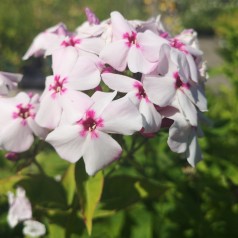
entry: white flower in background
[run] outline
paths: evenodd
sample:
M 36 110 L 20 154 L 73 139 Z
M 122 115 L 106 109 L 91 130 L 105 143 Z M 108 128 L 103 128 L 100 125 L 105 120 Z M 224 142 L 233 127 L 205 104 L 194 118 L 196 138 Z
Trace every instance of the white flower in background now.
M 12 192 L 8 192 L 8 201 L 10 206 L 7 218 L 8 223 L 12 228 L 16 226 L 18 223 L 28 219 L 31 219 L 32 217 L 32 209 L 30 201 L 28 199 L 25 194 L 25 190 L 23 188 L 19 187 L 16 190 L 16 197 Z
M 46 230 L 45 225 L 37 221 L 33 220 L 28 220 L 24 222 L 23 234 L 27 236 L 34 237 L 39 237 L 45 234 L 46 232 Z

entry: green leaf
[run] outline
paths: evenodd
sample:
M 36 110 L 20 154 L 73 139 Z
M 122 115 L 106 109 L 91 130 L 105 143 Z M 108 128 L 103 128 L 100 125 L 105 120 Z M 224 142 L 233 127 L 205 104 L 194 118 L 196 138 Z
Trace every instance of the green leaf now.
M 51 224 L 48 226 L 50 237 L 64 238 L 65 236 L 65 230 L 62 226 L 55 224 Z
M 13 176 L 12 176 L 2 179 L 0 179 L 0 196 L 1 194 L 5 194 L 9 191 L 13 189 L 13 186 L 21 180 L 25 178 L 25 176 L 18 174 Z
M 46 174 L 50 176 L 55 176 L 63 174 L 68 165 L 68 162 L 59 157 L 59 156 L 56 152 L 48 151 L 43 151 L 36 156 L 36 159 L 43 169 Z
M 67 204 L 70 205 L 72 204 L 76 188 L 75 179 L 75 173 L 74 175 L 75 168 L 75 164 L 70 164 L 68 168 L 63 176 L 62 180 L 62 184 L 65 190 L 66 194 Z
M 102 171 L 98 172 L 96 175 L 91 177 L 86 174 L 84 165 L 83 165 L 82 161 L 80 161 L 76 164 L 75 171 L 75 177 L 79 199 L 82 211 L 82 213 L 89 235 L 91 235 L 92 229 L 92 221 L 94 216 L 94 212 L 99 201 L 100 200 L 103 188 L 104 180 L 103 176 Z
M 28 176 L 19 182 L 18 185 L 22 187 L 26 190 L 27 196 L 32 203 L 35 204 L 39 205 L 46 209 L 49 208 L 56 208 L 67 209 L 65 192 L 61 184 L 53 179 L 47 176 L 39 175 L 30 175 L 32 176 Z
M 159 198 L 166 190 L 166 186 L 161 184 L 150 181 L 147 179 L 143 179 L 134 177 L 126 176 L 113 176 L 115 177 L 108 178 L 105 182 L 104 190 L 101 202 L 103 209 L 110 210 L 118 210 L 123 209 L 138 202 L 148 198 Z

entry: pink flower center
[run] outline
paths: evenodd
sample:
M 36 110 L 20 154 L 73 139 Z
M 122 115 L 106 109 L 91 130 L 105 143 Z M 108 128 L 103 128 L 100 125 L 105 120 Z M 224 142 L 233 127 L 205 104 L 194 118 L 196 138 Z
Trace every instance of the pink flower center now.
M 177 89 L 182 88 L 186 88 L 187 90 L 190 86 L 190 84 L 188 83 L 183 83 L 178 73 L 179 72 L 175 72 L 173 75 L 173 76 L 175 79 L 175 88 Z
M 67 78 L 60 79 L 62 78 L 58 75 L 56 75 L 54 76 L 54 80 L 53 84 L 50 84 L 49 87 L 49 91 L 53 91 L 52 96 L 55 97 L 57 93 L 58 95 L 58 93 L 61 94 L 62 94 L 67 90 L 65 86 L 64 85 L 66 82 L 67 84 Z
M 124 34 L 123 35 L 123 39 L 127 40 L 126 41 L 126 45 L 129 47 L 131 47 L 131 45 L 136 45 L 137 48 L 139 48 L 139 45 L 136 41 L 136 39 L 137 33 L 133 32 L 131 32 L 131 34 L 127 32 Z
M 185 48 L 185 44 L 180 41 L 177 39 L 172 39 L 170 42 L 170 44 L 172 47 L 177 49 L 187 54 L 188 52 Z
M 134 86 L 136 89 L 137 90 L 136 95 L 139 100 L 143 99 L 144 98 L 148 103 L 149 101 L 149 100 L 145 91 L 142 85 L 143 84 L 141 84 L 137 82 L 134 84 Z
M 81 136 L 86 136 L 89 131 L 91 133 L 91 138 L 97 138 L 98 136 L 96 130 L 95 132 L 96 128 L 104 127 L 103 126 L 103 119 L 99 117 L 100 118 L 96 118 L 96 116 L 95 111 L 91 110 L 88 110 L 86 113 L 85 119 L 80 119 L 82 120 L 78 121 L 78 124 L 83 126 L 83 130 L 80 133 Z
M 21 104 L 23 103 L 16 105 L 17 112 L 13 112 L 13 117 L 14 119 L 18 118 L 22 119 L 22 124 L 25 125 L 26 125 L 26 119 L 30 117 L 32 118 L 36 117 L 35 116 L 34 108 L 32 104 L 28 104 L 24 106 Z
M 71 46 L 75 47 L 76 45 L 81 43 L 81 40 L 80 39 L 73 36 L 71 37 L 69 37 L 64 40 L 61 44 L 61 45 L 66 47 Z

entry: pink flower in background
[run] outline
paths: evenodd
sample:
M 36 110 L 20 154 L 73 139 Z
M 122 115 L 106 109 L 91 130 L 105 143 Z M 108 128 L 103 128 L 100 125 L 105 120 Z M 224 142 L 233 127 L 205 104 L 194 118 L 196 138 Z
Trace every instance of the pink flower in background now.
M 112 42 L 107 44 L 102 50 L 100 54 L 100 58 L 114 68 L 119 71 L 124 71 L 127 66 L 134 73 L 138 72 L 145 73 L 149 73 L 154 70 L 158 63 L 160 56 L 160 50 L 163 44 L 168 44 L 168 41 L 160 37 L 151 31 L 148 30 L 144 32 L 137 32 L 129 22 L 124 19 L 122 15 L 118 12 L 111 12 Z
M 13 73 L 5 72 L 0 71 L 0 95 L 7 95 L 9 92 L 10 91 L 17 88 L 18 83 L 20 82 L 23 76 L 22 74 L 17 74 Z
M 63 124 L 58 127 L 47 136 L 46 141 L 51 144 L 62 158 L 73 163 L 83 157 L 85 164 L 86 170 L 89 175 L 92 175 L 112 162 L 118 159 L 122 151 L 121 146 L 107 133 L 114 133 L 126 135 L 130 135 L 137 131 L 141 130 L 142 126 L 141 116 L 136 108 L 129 99 L 125 97 L 114 101 L 112 101 L 116 94 L 116 92 L 112 93 L 96 92 L 91 98 L 92 104 L 84 111 L 86 112 L 73 123 L 66 125 Z
M 28 150 L 32 144 L 34 140 L 34 135 L 44 139 L 48 131 L 40 127 L 35 121 L 35 116 L 38 109 L 39 103 L 38 99 L 39 99 L 38 95 L 30 96 L 23 91 L 12 98 L 0 98 L 1 117 L 0 120 L 0 147 L 5 150 L 13 152 L 22 152 Z
M 161 116 L 157 110 L 155 108 L 152 102 L 149 100 L 143 87 L 143 82 L 141 82 L 132 78 L 125 76 L 117 74 L 108 73 L 104 73 L 103 75 L 102 73 L 102 79 L 107 86 L 112 89 L 120 92 L 127 93 L 127 95 L 131 100 L 137 107 L 142 116 L 143 122 L 143 133 L 152 133 L 156 132 L 160 129 L 161 121 Z
M 32 209 L 30 201 L 28 199 L 25 194 L 25 190 L 23 188 L 19 187 L 16 190 L 16 197 L 12 192 L 8 192 L 8 196 L 9 208 L 8 215 L 7 217 L 8 223 L 12 228 L 16 226 L 18 223 L 32 218 Z

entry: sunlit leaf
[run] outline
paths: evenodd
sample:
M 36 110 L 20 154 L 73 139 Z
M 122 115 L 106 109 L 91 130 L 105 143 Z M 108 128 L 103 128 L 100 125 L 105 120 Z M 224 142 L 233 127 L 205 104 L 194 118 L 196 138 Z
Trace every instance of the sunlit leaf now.
M 99 172 L 95 175 L 91 177 L 86 174 L 84 166 L 82 162 L 81 161 L 76 164 L 75 171 L 75 176 L 80 205 L 81 205 L 82 213 L 88 232 L 91 236 L 92 228 L 92 221 L 94 216 L 94 212 L 97 205 L 101 197 L 102 192 L 103 188 L 104 179 L 103 176 L 102 171 Z
M 74 175 L 75 169 L 75 164 L 70 164 L 68 168 L 63 176 L 62 180 L 61 181 L 66 193 L 67 203 L 68 205 L 72 204 L 75 192 L 76 187 L 75 180 L 75 173 Z
M 51 224 L 48 226 L 50 237 L 64 238 L 65 236 L 65 231 L 64 227 L 60 226 L 56 224 Z
M 1 179 L 0 182 L 0 195 L 5 194 L 9 191 L 12 190 L 12 189 L 16 183 L 17 183 L 26 177 L 27 176 L 19 175 L 21 174 L 17 175 L 16 175 Z

